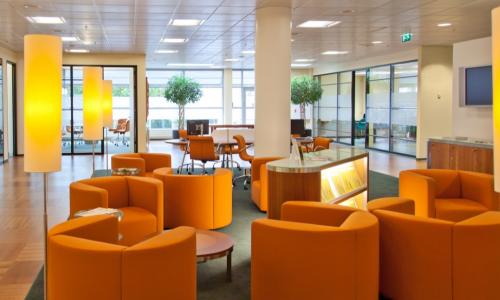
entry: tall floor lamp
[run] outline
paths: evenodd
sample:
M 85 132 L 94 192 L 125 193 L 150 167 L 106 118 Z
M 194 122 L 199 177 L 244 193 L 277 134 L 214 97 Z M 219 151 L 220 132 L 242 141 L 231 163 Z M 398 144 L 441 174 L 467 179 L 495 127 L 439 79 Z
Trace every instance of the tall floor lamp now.
M 96 141 L 103 139 L 103 125 L 102 102 L 102 67 L 84 67 L 83 70 L 83 139 L 85 140 L 92 141 L 92 173 L 95 173 L 95 147 Z
M 500 6 L 492 10 L 492 68 L 493 80 L 492 84 L 493 88 L 493 120 L 494 126 L 493 130 L 494 134 L 494 188 L 496 192 L 500 192 Z
M 25 35 L 24 41 L 24 171 L 30 173 L 43 173 L 44 198 L 43 207 L 44 252 L 44 300 L 48 297 L 47 231 L 48 227 L 47 205 L 48 191 L 48 173 L 60 171 L 61 167 L 62 139 L 62 124 L 61 120 L 62 102 L 62 42 L 60 37 L 47 35 Z
M 112 99 L 112 80 L 103 80 L 103 94 L 102 103 L 103 121 L 103 125 L 105 128 L 105 135 L 104 142 L 105 140 L 106 163 L 106 170 L 109 170 L 108 164 L 109 158 L 108 143 L 107 138 L 108 140 L 108 130 L 112 127 L 113 123 Z

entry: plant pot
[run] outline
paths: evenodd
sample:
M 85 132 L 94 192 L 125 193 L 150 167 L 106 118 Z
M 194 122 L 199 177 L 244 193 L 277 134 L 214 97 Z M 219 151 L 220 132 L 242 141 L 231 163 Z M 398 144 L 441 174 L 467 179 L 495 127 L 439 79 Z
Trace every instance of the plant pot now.
M 172 130 L 173 139 L 179 139 L 179 130 Z

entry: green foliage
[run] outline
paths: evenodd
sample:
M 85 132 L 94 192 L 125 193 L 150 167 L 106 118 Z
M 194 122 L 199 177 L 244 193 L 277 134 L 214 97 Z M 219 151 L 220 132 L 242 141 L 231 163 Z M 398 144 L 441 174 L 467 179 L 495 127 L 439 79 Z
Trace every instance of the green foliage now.
M 322 89 L 319 81 L 309 76 L 300 76 L 292 79 L 291 86 L 291 102 L 294 104 L 303 105 L 308 104 L 312 104 L 316 102 L 321 98 L 323 90 Z
M 165 96 L 166 100 L 176 104 L 182 107 L 189 103 L 193 103 L 199 100 L 202 96 L 202 92 L 199 84 L 191 79 L 183 76 L 173 76 L 168 82 L 165 91 Z

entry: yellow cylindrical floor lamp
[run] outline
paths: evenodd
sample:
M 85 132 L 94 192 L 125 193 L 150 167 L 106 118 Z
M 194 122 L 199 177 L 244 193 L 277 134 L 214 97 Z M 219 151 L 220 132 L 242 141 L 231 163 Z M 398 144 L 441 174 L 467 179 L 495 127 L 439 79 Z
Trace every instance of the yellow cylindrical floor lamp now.
M 492 83 L 493 89 L 493 120 L 494 126 L 493 130 L 494 136 L 494 188 L 496 192 L 500 192 L 500 6 L 492 10 L 492 71 L 493 79 Z
M 102 80 L 102 67 L 84 67 L 83 70 L 83 136 L 84 140 L 92 141 L 92 175 L 95 171 L 95 147 L 96 141 L 103 139 L 103 124 L 102 101 L 102 89 L 103 85 Z
M 102 101 L 103 121 L 103 125 L 105 128 L 105 137 L 104 142 L 105 140 L 106 163 L 106 171 L 109 170 L 108 164 L 109 158 L 108 143 L 107 138 L 108 140 L 108 130 L 112 127 L 113 123 L 112 99 L 112 80 L 103 80 L 103 96 Z
M 48 219 L 47 212 L 48 184 L 48 173 L 60 171 L 61 167 L 62 139 L 62 124 L 61 120 L 62 104 L 62 42 L 60 37 L 47 35 L 25 35 L 24 40 L 24 171 L 31 173 L 43 173 L 44 199 L 43 207 L 44 237 L 44 299 L 48 298 L 48 290 L 47 241 Z

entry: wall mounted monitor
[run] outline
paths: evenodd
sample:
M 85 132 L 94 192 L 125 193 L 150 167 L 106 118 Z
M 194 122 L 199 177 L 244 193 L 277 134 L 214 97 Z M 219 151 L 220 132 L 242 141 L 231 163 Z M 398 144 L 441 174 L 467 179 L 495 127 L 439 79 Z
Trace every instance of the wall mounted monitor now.
M 479 67 L 475 67 L 465 68 L 465 98 L 464 104 L 467 106 L 492 106 L 492 66 L 481 66 Z

